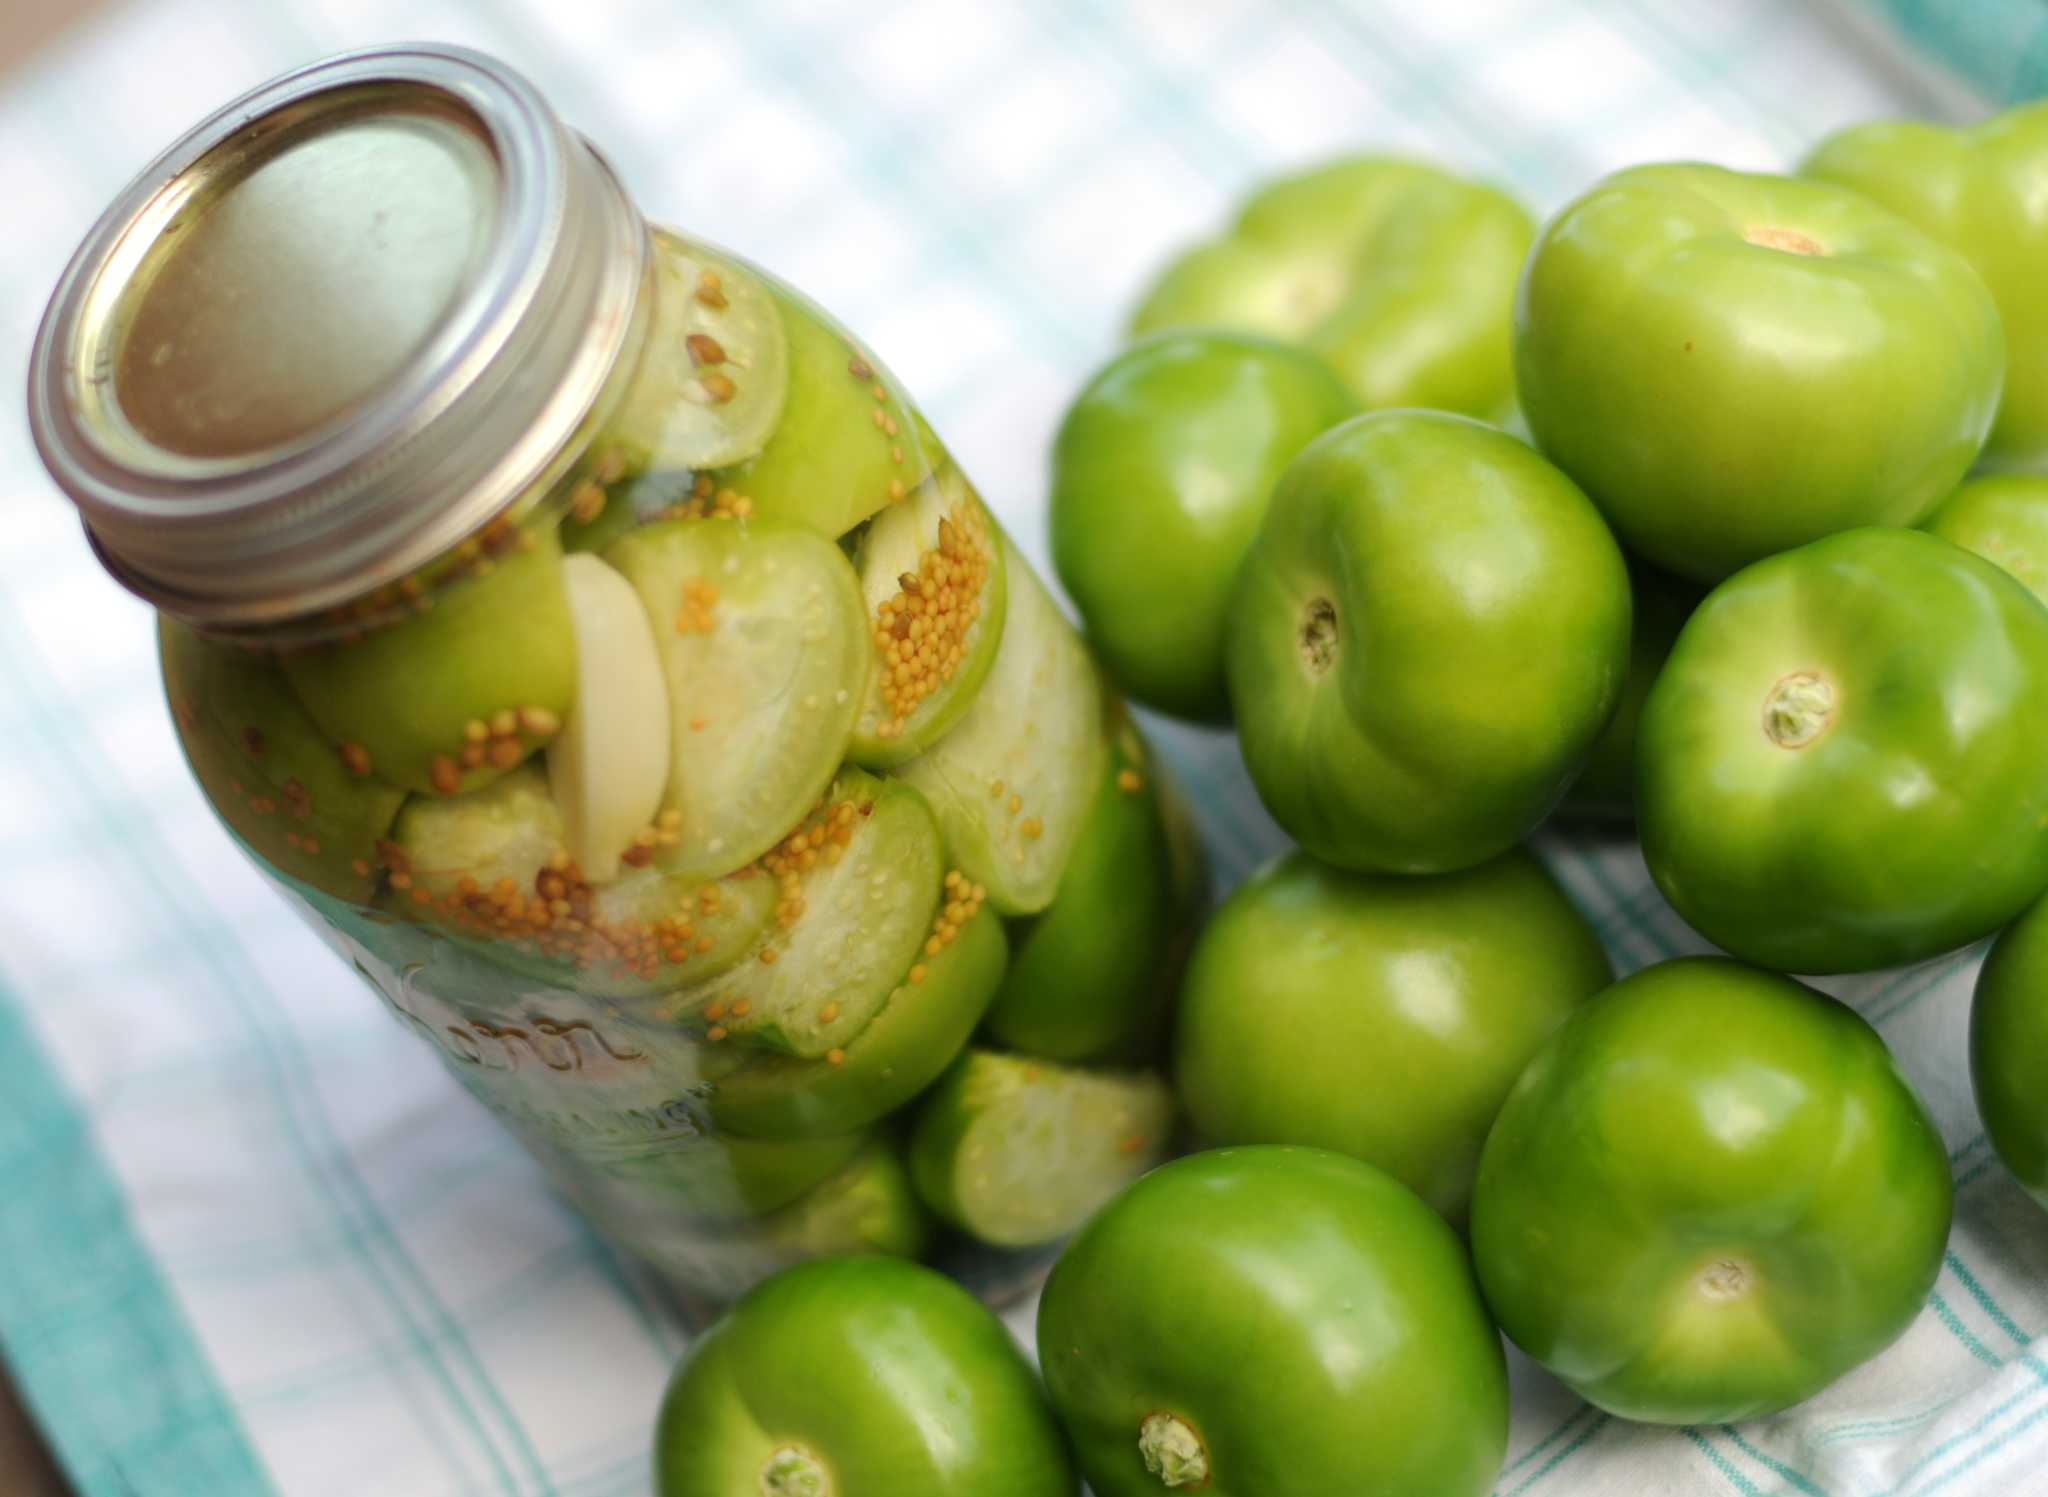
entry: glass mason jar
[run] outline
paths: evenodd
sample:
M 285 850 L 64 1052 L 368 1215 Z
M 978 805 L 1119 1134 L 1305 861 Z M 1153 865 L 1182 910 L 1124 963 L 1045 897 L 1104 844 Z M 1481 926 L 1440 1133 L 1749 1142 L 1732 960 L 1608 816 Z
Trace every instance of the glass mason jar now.
M 775 277 L 697 237 L 647 227 L 604 164 L 515 73 L 473 52 L 431 46 L 347 54 L 280 79 L 227 106 L 172 147 L 107 211 L 61 280 L 36 344 L 29 399 L 37 445 L 113 573 L 158 608 L 165 692 L 191 768 L 226 828 L 297 909 L 530 1150 L 600 1231 L 687 1290 L 723 1299 L 790 1260 L 853 1249 L 934 1257 L 992 1296 L 1026 1282 L 1046 1246 L 1166 1148 L 1173 1106 L 1153 1063 L 1175 956 L 1206 892 L 1194 841 L 1169 785 L 1058 608 L 894 378 L 846 329 Z

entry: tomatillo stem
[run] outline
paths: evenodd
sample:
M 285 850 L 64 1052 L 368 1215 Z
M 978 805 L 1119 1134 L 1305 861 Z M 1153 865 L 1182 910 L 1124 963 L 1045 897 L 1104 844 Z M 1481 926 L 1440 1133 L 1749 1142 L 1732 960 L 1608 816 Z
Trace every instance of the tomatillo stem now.
M 1817 672 L 1802 671 L 1788 674 L 1775 683 L 1764 700 L 1762 712 L 1763 731 L 1768 739 L 1779 747 L 1795 750 L 1805 747 L 1823 734 L 1832 721 L 1835 707 L 1835 690 L 1831 683 Z
M 1338 640 L 1337 614 L 1333 603 L 1326 597 L 1317 596 L 1304 605 L 1299 631 L 1299 643 L 1303 661 L 1311 674 L 1319 676 L 1327 672 L 1336 659 Z
M 1196 1488 L 1206 1484 L 1210 1475 L 1207 1453 L 1199 1437 L 1189 1425 L 1176 1416 L 1162 1411 L 1154 1411 L 1141 1420 L 1138 1444 L 1146 1469 L 1168 1488 Z
M 761 1497 L 832 1497 L 832 1483 L 822 1463 L 809 1452 L 793 1445 L 775 1450 L 762 1470 L 760 1481 Z

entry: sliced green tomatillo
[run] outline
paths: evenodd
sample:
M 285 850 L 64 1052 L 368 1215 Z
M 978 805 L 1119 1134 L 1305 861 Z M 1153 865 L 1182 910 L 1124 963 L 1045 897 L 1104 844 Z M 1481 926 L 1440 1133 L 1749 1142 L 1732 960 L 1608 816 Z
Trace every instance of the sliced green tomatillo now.
M 774 914 L 776 885 L 763 871 L 751 867 L 714 884 L 650 864 L 608 884 L 592 886 L 566 851 L 564 821 L 539 767 L 527 764 L 478 791 L 447 798 L 416 797 L 407 803 L 380 854 L 402 899 L 393 907 L 451 931 L 507 966 L 599 996 L 636 996 L 709 980 L 751 952 Z
M 951 860 L 974 882 L 985 886 L 990 904 L 1007 915 L 1035 913 L 1051 904 L 1099 780 L 1103 755 L 1100 680 L 1087 650 L 1012 542 L 1002 536 L 1008 598 L 1000 651 L 972 707 L 949 734 L 895 772 L 926 795 L 939 819 Z
M 671 711 L 661 661 L 640 596 L 621 574 L 593 555 L 566 556 L 562 569 L 576 645 L 578 684 L 576 700 L 546 755 L 550 789 L 561 814 L 565 846 L 587 878 L 601 883 L 613 879 L 638 834 L 655 824 L 671 769 Z
M 166 616 L 160 620 L 159 643 L 165 691 L 186 757 L 215 811 L 244 845 L 278 872 L 346 901 L 365 903 L 375 887 L 376 848 L 398 811 L 404 793 L 379 779 L 352 773 L 301 706 L 272 658 L 206 639 Z
M 611 423 L 608 439 L 626 453 L 631 471 L 719 468 L 742 461 L 761 451 L 785 414 L 792 381 L 790 344 L 777 297 L 755 272 L 711 248 L 658 229 L 655 233 L 655 312 L 643 354 Z
M 934 924 L 954 931 L 950 939 L 934 933 L 912 963 L 867 1025 L 844 1046 L 838 1059 L 764 1058 L 720 1079 L 709 1100 L 710 1115 L 719 1126 L 735 1133 L 774 1139 L 840 1133 L 863 1127 L 908 1101 L 942 1074 L 964 1047 L 1002 981 L 1009 949 L 1002 921 L 991 911 L 967 908 L 956 921 L 944 910 Z
M 968 710 L 994 664 L 1003 632 L 1007 597 L 1003 552 L 994 522 L 957 468 L 949 466 L 909 497 L 876 515 L 862 536 L 857 559 L 875 652 L 866 697 L 850 751 L 856 762 L 880 769 L 915 757 L 953 727 Z
M 746 496 L 757 516 L 797 523 L 835 539 L 917 487 L 931 472 L 939 456 L 925 448 L 912 405 L 891 375 L 826 314 L 779 285 L 773 291 L 789 341 L 789 394 L 772 437 L 756 457 L 717 474 L 717 482 Z
M 604 555 L 635 586 L 651 624 L 667 684 L 672 759 L 658 831 L 673 834 L 660 853 L 664 868 L 709 879 L 730 872 L 764 853 L 817 802 L 843 757 L 866 689 L 870 649 L 857 577 L 842 552 L 830 541 L 798 527 L 721 519 L 677 519 L 642 527 L 613 544 Z
M 887 1002 L 947 909 L 941 902 L 943 868 L 938 830 L 924 799 L 907 787 L 846 768 L 814 811 L 761 860 L 775 900 L 775 919 L 745 959 L 713 982 L 693 987 L 674 999 L 675 1016 L 703 1022 L 712 1041 L 744 1043 L 830 1064 L 844 1063 L 845 1049 Z
M 984 1243 L 1016 1248 L 1050 1242 L 1069 1233 L 1131 1181 L 1164 1158 L 1173 1122 L 1173 1097 L 1165 1083 L 1154 1074 L 1093 1071 L 971 1048 L 920 1105 L 909 1154 L 912 1177 L 922 1198 L 940 1217 Z
M 1176 846 L 1162 799 L 1162 783 L 1135 725 L 1120 710 L 1111 730 L 1106 770 L 1053 903 L 1018 934 L 1015 958 L 983 1026 L 990 1039 L 1007 1048 L 1047 1059 L 1074 1062 L 1148 1059 L 1157 1051 L 1169 1001 L 1176 938 L 1207 890 L 1197 851 L 1192 880 L 1176 867 Z
M 281 656 L 291 687 L 349 768 L 416 791 L 447 795 L 486 784 L 552 739 L 574 699 L 577 678 L 574 642 L 557 538 L 551 530 L 506 531 L 494 555 L 480 545 L 451 579 L 416 601 L 422 610 L 369 633 Z

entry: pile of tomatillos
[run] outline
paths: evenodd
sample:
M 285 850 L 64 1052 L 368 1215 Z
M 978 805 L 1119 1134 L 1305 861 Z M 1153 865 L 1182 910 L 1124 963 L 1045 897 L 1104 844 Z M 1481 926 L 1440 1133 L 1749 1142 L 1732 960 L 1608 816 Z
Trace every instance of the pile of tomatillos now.
M 1056 566 L 1113 681 L 1155 710 L 1235 728 L 1259 794 L 1300 847 L 1238 888 L 1198 939 L 1172 1020 L 1172 1077 L 1196 1153 L 1150 1171 L 1092 1218 L 1054 1268 L 1037 1320 L 1044 1393 L 992 1317 L 930 1269 L 868 1257 L 793 1268 L 738 1303 L 677 1371 L 656 1455 L 667 1497 L 808 1493 L 847 1497 L 1203 1491 L 1235 1497 L 1486 1493 L 1505 1449 L 1508 1390 L 1498 1330 L 1597 1407 L 1633 1421 L 1718 1424 L 1782 1411 L 1881 1352 L 1919 1313 L 1943 1259 L 1954 1193 L 1944 1141 L 1881 1038 L 1854 1010 L 1785 974 L 1845 974 L 1920 962 L 1996 935 L 1971 1012 L 1972 1081 L 1990 1140 L 2019 1182 L 2048 1205 L 2048 475 L 2048 402 L 2048 103 L 1960 131 L 1897 123 L 1845 131 L 1784 177 L 1691 164 L 1637 166 L 1600 181 L 1540 229 L 1505 195 L 1415 163 L 1352 159 L 1271 184 L 1154 282 L 1128 346 L 1081 392 L 1058 434 L 1050 515 Z M 1625 977 L 1524 841 L 1552 816 L 1634 825 L 1656 887 L 1724 957 L 1675 959 Z

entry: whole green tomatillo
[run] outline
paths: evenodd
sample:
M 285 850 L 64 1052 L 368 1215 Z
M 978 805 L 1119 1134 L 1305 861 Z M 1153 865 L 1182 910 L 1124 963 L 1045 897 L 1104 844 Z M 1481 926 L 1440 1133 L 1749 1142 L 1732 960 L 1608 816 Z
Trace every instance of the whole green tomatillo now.
M 1993 297 L 1967 259 L 1861 194 L 1832 184 L 1673 163 L 1629 168 L 1603 180 L 1548 224 L 1525 268 L 1516 311 L 1515 366 L 1520 403 L 1539 448 L 1583 486 L 1631 549 L 1659 567 L 1712 583 L 1752 561 L 1850 527 L 1918 524 L 1955 486 L 1978 456 L 1998 407 L 2006 345 Z
M 1550 810 L 1571 783 L 1615 709 L 1629 666 L 1631 605 L 1626 565 L 1610 531 L 1572 480 L 1520 441 L 1470 419 L 1436 412 L 1391 411 L 1354 418 L 1309 444 L 1283 476 L 1239 580 L 1226 639 L 1226 673 L 1247 768 L 1270 812 L 1305 849 L 1328 863 L 1360 871 L 1434 874 L 1472 866 L 1515 846 Z
M 1873 1029 L 1846 1005 L 1784 977 L 1715 957 L 1666 962 L 1623 980 L 1580 1007 L 1539 1051 L 1512 1090 L 1485 1144 L 1473 1202 L 1470 1244 L 1489 1306 L 1514 1342 L 1592 1404 L 1625 1418 L 1667 1424 L 1720 1423 L 1768 1415 L 1803 1400 L 1888 1346 L 1918 1314 L 1942 1264 L 1953 1195 L 1946 1150 L 1934 1123 Z
M 2004 395 L 1983 457 L 1997 467 L 2048 467 L 2048 229 L 2048 100 L 2025 103 L 1970 128 L 1956 129 L 1922 122 L 1881 122 L 1850 128 L 1824 141 L 1801 166 L 1802 173 L 1856 188 L 1964 255 L 1983 278 L 1999 308 L 2007 338 Z

